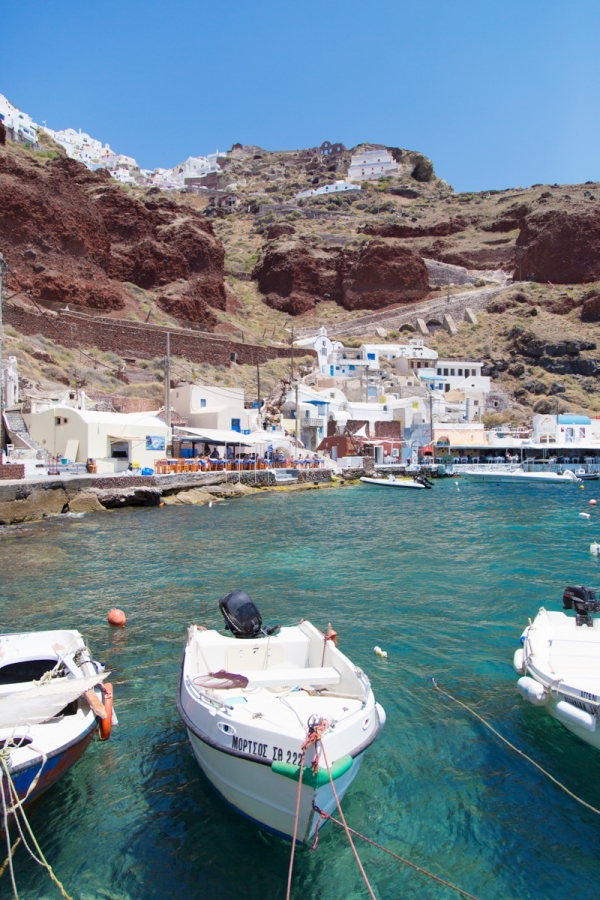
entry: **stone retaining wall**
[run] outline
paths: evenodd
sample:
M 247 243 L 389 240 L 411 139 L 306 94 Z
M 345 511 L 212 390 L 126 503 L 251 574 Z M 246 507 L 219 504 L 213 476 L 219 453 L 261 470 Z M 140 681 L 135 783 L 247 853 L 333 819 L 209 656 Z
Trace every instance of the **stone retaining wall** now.
M 25 466 L 22 464 L 0 464 L 0 480 L 23 479 L 25 476 Z
M 164 355 L 166 344 L 166 330 L 170 335 L 170 354 L 195 362 L 229 366 L 234 358 L 241 364 L 255 364 L 278 358 L 290 358 L 292 348 L 261 346 L 241 343 L 206 333 L 98 317 L 93 318 L 70 312 L 56 314 L 50 311 L 43 315 L 37 311 L 6 303 L 4 309 L 4 321 L 22 333 L 29 335 L 41 334 L 65 346 L 76 349 L 94 347 L 104 351 L 137 358 L 150 359 Z M 315 351 L 303 349 L 300 354 L 316 356 Z M 294 354 L 300 355 L 297 348 Z

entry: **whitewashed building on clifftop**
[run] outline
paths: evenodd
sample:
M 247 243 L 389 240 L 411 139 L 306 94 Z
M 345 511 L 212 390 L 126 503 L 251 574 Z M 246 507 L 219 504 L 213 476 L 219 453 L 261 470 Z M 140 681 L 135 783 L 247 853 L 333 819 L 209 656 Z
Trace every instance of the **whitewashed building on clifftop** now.
M 361 153 L 352 157 L 348 172 L 348 180 L 355 182 L 360 182 L 372 180 L 376 180 L 380 177 L 397 171 L 399 167 L 388 150 L 373 150 Z

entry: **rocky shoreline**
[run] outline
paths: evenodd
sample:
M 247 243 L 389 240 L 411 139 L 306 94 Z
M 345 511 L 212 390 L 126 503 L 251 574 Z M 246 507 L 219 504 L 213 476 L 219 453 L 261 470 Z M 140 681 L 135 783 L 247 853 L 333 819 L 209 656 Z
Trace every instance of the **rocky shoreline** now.
M 217 500 L 232 499 L 268 491 L 295 491 L 324 486 L 332 487 L 345 483 L 328 470 L 310 470 L 298 473 L 298 480 L 277 483 L 274 471 L 175 474 L 171 475 L 107 477 L 89 476 L 41 481 L 0 483 L 0 526 L 10 526 L 37 521 L 65 513 L 89 513 L 134 506 L 183 505 L 201 505 Z M 364 472 L 354 469 L 349 475 L 354 481 Z

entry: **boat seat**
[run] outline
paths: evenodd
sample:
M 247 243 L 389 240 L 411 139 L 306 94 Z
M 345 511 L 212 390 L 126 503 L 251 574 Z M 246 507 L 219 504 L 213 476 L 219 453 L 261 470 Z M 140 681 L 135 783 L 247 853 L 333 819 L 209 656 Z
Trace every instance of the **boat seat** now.
M 281 668 L 261 670 L 237 671 L 235 673 L 248 678 L 248 687 L 262 687 L 267 688 L 281 686 L 327 686 L 341 683 L 341 674 L 334 667 L 321 667 L 319 668 Z

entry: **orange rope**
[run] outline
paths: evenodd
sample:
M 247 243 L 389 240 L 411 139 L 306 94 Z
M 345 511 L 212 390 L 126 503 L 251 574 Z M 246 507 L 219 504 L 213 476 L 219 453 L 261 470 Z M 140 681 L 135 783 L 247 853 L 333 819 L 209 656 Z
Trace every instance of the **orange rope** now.
M 330 782 L 340 816 L 349 842 L 363 878 L 372 900 L 377 900 L 372 889 L 351 837 L 350 830 L 347 825 L 335 787 L 330 768 L 327 758 L 322 738 L 320 738 L 321 747 Z
M 347 828 L 350 832 L 361 839 L 414 869 L 448 887 L 470 900 L 478 900 L 478 898 L 424 869 L 388 849 L 351 828 Z M 344 827 L 344 824 L 336 819 L 328 813 L 315 806 L 315 810 L 319 812 L 320 816 L 333 822 L 340 827 Z

